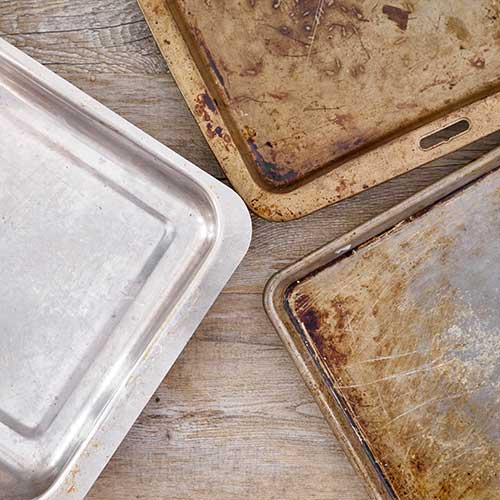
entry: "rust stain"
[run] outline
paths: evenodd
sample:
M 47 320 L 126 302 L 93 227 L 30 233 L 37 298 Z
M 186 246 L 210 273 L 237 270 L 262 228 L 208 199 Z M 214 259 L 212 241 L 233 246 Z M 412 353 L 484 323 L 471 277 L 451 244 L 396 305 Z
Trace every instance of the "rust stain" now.
M 299 310 L 298 315 L 301 322 L 307 330 L 314 337 L 321 326 L 321 322 L 320 317 L 317 311 L 313 307 L 309 307 L 306 311 L 300 312 Z M 319 338 L 315 338 L 315 341 L 320 342 L 323 340 L 320 336 Z
M 209 95 L 207 91 L 198 94 L 195 100 L 194 113 L 197 116 L 206 123 L 206 134 L 209 139 L 213 139 L 217 137 L 222 138 L 225 143 L 226 150 L 228 149 L 228 145 L 232 140 L 229 134 L 225 133 L 222 127 L 218 125 L 214 126 L 210 113 L 214 114 L 217 113 L 217 107 L 216 103 Z
M 268 92 L 268 95 L 274 99 L 279 100 L 283 100 L 285 99 L 290 95 L 286 92 Z
M 474 67 L 480 69 L 484 69 L 486 65 L 485 59 L 484 58 L 480 56 L 477 56 L 469 60 L 470 64 Z
M 198 95 L 195 100 L 195 105 L 194 110 L 195 114 L 207 122 L 212 119 L 207 111 L 216 112 L 216 106 L 214 102 L 205 90 L 204 92 Z
M 203 99 L 205 104 L 208 108 L 210 111 L 214 112 L 216 111 L 216 107 L 215 103 L 212 99 L 208 94 L 209 93 L 205 91 L 203 94 Z
M 411 12 L 392 5 L 383 5 L 382 12 L 402 30 L 406 31 L 408 26 L 409 16 Z
M 353 78 L 357 79 L 362 75 L 366 73 L 366 69 L 365 65 L 360 63 L 355 65 L 350 69 L 350 73 Z
M 341 177 L 336 187 L 336 190 L 339 196 L 341 196 L 345 194 L 348 190 L 348 186 L 346 181 L 345 178 Z
M 450 280 L 458 249 L 470 237 L 460 213 L 450 218 L 446 212 L 413 232 L 404 232 L 412 222 L 431 213 L 427 210 L 360 247 L 346 259 L 306 276 L 294 285 L 287 298 L 292 315 L 296 318 L 331 375 L 332 380 L 398 498 L 407 499 L 472 500 L 496 498 L 498 484 L 494 482 L 500 469 L 500 456 L 488 436 L 496 418 L 491 412 L 497 409 L 490 404 L 474 410 L 471 397 L 484 381 L 482 370 L 489 364 L 484 360 L 468 363 L 460 353 L 466 346 L 461 335 L 448 333 L 457 327 L 457 318 L 461 311 L 458 293 Z M 474 337 L 474 332 L 465 332 L 465 338 Z M 498 190 L 491 195 L 494 202 L 498 197 Z M 480 422 L 473 420 L 480 414 Z
M 80 472 L 80 468 L 77 464 L 70 472 L 68 477 L 66 478 L 66 482 L 70 482 L 71 483 L 68 488 L 67 487 L 66 493 L 71 494 L 77 492 L 77 489 L 75 483 L 76 477 L 81 471 Z
M 367 140 L 365 137 L 360 136 L 348 141 L 336 141 L 334 144 L 335 148 L 340 152 L 346 152 L 354 150 L 359 148 L 366 144 Z
M 223 138 L 225 134 L 224 135 L 223 129 L 219 126 L 213 127 L 212 123 L 207 123 L 207 135 L 212 139 L 216 137 L 219 137 Z
M 456 84 L 455 80 L 451 80 L 446 78 L 437 78 L 431 82 L 426 85 L 419 90 L 419 94 L 425 92 L 430 89 L 437 86 L 447 85 L 450 89 L 451 90 Z
M 216 145 L 216 154 L 226 171 L 240 170 L 232 175 L 242 195 L 253 189 L 266 192 L 259 206 L 285 187 L 290 191 L 279 204 L 295 205 L 288 215 L 293 219 L 300 213 L 339 199 L 334 172 L 337 166 L 364 162 L 364 153 L 387 145 L 387 138 L 394 137 L 395 148 L 408 144 L 400 136 L 468 102 L 477 102 L 498 90 L 498 71 L 493 63 L 498 57 L 500 45 L 492 0 L 477 0 L 472 8 L 465 2 L 454 2 L 452 10 L 442 2 L 418 2 L 405 0 L 286 0 L 273 9 L 272 0 L 246 0 L 239 2 L 184 0 L 172 0 L 166 9 L 160 7 L 158 16 L 180 36 L 172 38 L 161 25 L 155 28 L 155 36 L 164 52 L 168 50 L 170 64 L 192 106 L 201 88 L 209 88 L 220 114 L 218 122 L 223 129 L 222 139 L 213 126 L 207 127 L 212 112 L 208 104 L 195 114 L 205 136 Z M 371 168 L 364 164 L 352 192 L 360 192 L 365 185 L 374 185 L 402 172 L 404 168 L 379 162 Z M 300 193 L 311 188 L 309 181 L 323 185 L 316 203 L 303 197 Z M 154 27 L 155 6 L 164 5 L 161 0 L 140 0 Z M 242 132 L 245 124 L 256 130 L 258 137 L 251 146 Z M 353 120 L 346 122 L 325 109 L 335 107 L 337 115 L 351 115 Z M 402 88 L 394 76 L 403 74 L 408 81 Z M 186 61 L 200 71 L 184 72 Z M 477 53 L 485 58 L 485 66 L 473 57 Z M 259 177 L 248 181 L 246 169 Z M 355 145 L 361 135 L 366 140 L 362 146 Z M 227 155 L 222 142 L 233 146 Z M 273 144 L 272 153 L 265 145 L 266 141 Z M 232 142 L 224 138 L 234 133 Z M 426 94 L 418 91 L 432 87 Z M 306 108 L 316 110 L 300 114 Z
M 278 165 L 275 162 L 267 160 L 260 151 L 258 146 L 253 138 L 249 137 L 247 140 L 248 145 L 257 165 L 265 176 L 266 177 L 271 179 L 277 185 L 285 185 L 297 177 L 297 172 Z M 272 154 L 275 154 L 273 150 Z
M 341 297 L 336 297 L 330 301 L 331 309 L 316 307 L 307 295 L 299 294 L 295 302 L 296 313 L 299 320 L 308 333 L 323 359 L 327 360 L 336 366 L 345 364 L 348 358 L 348 353 L 344 352 L 342 345 L 342 341 L 346 334 L 346 331 L 349 311 Z M 327 337 L 322 333 L 326 326 L 332 334 Z
M 245 76 L 254 77 L 262 73 L 263 71 L 264 66 L 263 59 L 262 59 L 255 64 L 246 68 L 240 72 L 240 76 Z
M 245 125 L 243 129 L 244 136 L 248 139 L 252 139 L 256 137 L 256 133 L 255 129 L 252 128 L 246 125 Z
M 201 31 L 197 28 L 193 28 L 193 32 L 208 61 L 210 67 L 214 73 L 219 83 L 223 88 L 225 92 L 228 99 L 230 99 L 230 95 L 226 86 L 225 80 L 217 65 L 215 60 L 210 50 L 206 44 L 203 38 Z

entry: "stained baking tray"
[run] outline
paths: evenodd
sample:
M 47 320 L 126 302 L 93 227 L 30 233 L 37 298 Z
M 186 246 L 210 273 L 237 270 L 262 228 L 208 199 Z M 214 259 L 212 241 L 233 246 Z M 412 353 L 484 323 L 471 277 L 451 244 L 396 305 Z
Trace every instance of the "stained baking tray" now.
M 249 213 L 240 198 L 225 186 L 0 39 L 0 357 L 0 497 L 5 500 L 82 499 L 155 390 L 247 250 L 251 231 Z
M 376 0 L 247 0 L 238 2 L 186 0 L 138 0 L 158 44 L 195 118 L 232 184 L 256 213 L 270 220 L 287 220 L 296 218 L 360 192 L 462 147 L 500 128 L 499 29 L 500 8 L 496 0 L 470 0 L 437 0 L 380 2 Z M 460 122 L 454 139 L 436 144 L 427 136 Z
M 366 480 L 372 499 L 500 499 L 500 399 L 500 308 L 500 169 L 500 148 L 479 160 L 321 249 L 276 275 L 268 285 L 265 296 L 266 309 L 304 378 L 354 465 Z

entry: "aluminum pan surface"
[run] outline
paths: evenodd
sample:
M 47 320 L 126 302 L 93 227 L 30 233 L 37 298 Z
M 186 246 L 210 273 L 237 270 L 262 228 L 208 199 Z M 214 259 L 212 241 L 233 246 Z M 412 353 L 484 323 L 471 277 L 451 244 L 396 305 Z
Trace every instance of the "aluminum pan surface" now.
M 247 250 L 251 234 L 250 219 L 244 204 L 235 193 L 5 42 L 0 40 L 0 323 L 0 487 L 4 500 L 83 498 L 175 360 Z
M 446 192 L 445 186 L 472 180 L 473 175 L 499 165 L 500 157 L 498 149 L 462 172 L 453 175 L 374 221 L 330 244 L 283 272 L 271 281 L 266 296 L 266 306 L 274 323 L 332 426 L 358 469 L 368 482 L 373 498 L 472 498 L 476 499 L 497 498 L 500 493 L 498 474 L 500 468 L 498 330 L 500 319 L 498 315 L 500 243 L 500 171 L 495 171 L 422 214 L 379 236 L 373 236 L 397 222 L 396 214 L 422 208 L 426 201 Z

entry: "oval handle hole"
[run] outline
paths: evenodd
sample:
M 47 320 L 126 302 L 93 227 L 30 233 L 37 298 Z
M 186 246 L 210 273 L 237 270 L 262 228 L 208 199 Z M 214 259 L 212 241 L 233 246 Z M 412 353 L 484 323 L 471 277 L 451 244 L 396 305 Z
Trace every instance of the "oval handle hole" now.
M 462 119 L 435 132 L 422 138 L 420 141 L 420 147 L 424 150 L 428 150 L 440 145 L 448 142 L 468 131 L 471 127 L 470 122 L 466 119 Z

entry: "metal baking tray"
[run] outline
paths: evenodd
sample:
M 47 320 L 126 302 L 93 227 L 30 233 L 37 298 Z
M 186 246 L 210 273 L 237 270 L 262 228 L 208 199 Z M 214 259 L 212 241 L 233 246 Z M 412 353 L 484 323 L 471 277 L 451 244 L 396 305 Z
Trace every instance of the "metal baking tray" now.
M 0 497 L 5 500 L 31 500 L 82 499 L 160 383 L 247 250 L 251 232 L 249 213 L 240 198 L 225 186 L 0 39 Z
M 500 13 L 497 0 L 470 0 L 433 0 L 383 3 L 376 0 L 246 0 L 241 2 L 185 0 L 138 0 L 157 42 L 195 118 L 233 186 L 257 214 L 273 221 L 294 219 L 358 193 L 469 144 L 500 128 L 500 98 L 498 24 Z M 436 144 L 429 135 L 458 123 L 454 139 Z
M 319 250 L 275 276 L 267 286 L 264 306 L 337 436 L 355 466 L 365 479 L 373 499 L 500 499 L 500 399 L 500 291 L 500 169 L 500 147 L 465 168 Z

